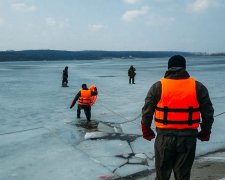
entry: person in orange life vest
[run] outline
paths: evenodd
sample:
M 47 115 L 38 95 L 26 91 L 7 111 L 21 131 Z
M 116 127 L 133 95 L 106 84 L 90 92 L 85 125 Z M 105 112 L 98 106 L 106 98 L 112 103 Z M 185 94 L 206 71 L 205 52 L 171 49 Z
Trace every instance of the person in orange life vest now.
M 81 110 L 83 109 L 86 116 L 87 122 L 90 122 L 91 118 L 91 104 L 92 104 L 91 100 L 91 96 L 96 96 L 98 94 L 97 89 L 96 87 L 94 91 L 92 91 L 89 89 L 88 89 L 86 84 L 82 84 L 82 89 L 78 92 L 73 101 L 70 107 L 71 110 L 76 103 L 78 99 L 77 114 L 77 118 L 80 118 Z
M 175 55 L 170 58 L 168 62 L 168 69 L 161 80 L 152 85 L 145 99 L 145 103 L 142 109 L 142 116 L 141 125 L 143 138 L 150 141 L 155 138 L 155 134 L 151 127 L 152 121 L 154 115 L 154 123 L 156 127 L 157 136 L 154 145 L 155 157 L 156 179 L 159 180 L 168 180 L 170 177 L 173 170 L 175 179 L 180 180 L 189 180 L 192 166 L 195 156 L 197 138 L 202 141 L 209 141 L 211 132 L 212 125 L 214 121 L 213 115 L 214 111 L 207 89 L 202 83 L 192 78 L 186 70 L 186 61 L 184 57 L 179 55 Z M 200 122 L 200 115 L 202 120 Z M 197 131 L 199 127 L 200 132 Z

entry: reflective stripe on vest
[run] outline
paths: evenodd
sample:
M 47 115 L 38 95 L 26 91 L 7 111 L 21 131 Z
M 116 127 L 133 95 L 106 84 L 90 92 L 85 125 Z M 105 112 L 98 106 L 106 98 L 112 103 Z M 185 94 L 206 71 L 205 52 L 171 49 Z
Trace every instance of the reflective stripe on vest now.
M 156 107 L 155 112 L 155 126 L 159 128 L 176 129 L 194 129 L 198 128 L 200 121 L 200 114 L 199 105 L 197 100 L 196 89 L 196 82 L 193 78 L 174 80 L 176 79 L 171 79 L 161 78 L 162 89 L 161 98 Z
M 89 90 L 80 90 L 81 94 L 80 98 L 79 96 L 78 104 L 83 105 L 90 105 L 91 103 L 91 90 L 87 89 Z

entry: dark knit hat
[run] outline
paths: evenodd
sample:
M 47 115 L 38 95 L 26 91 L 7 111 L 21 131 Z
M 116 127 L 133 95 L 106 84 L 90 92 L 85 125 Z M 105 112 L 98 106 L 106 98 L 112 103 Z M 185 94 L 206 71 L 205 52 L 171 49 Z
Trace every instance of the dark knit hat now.
M 88 87 L 87 86 L 86 84 L 82 84 L 82 87 L 83 89 Z
M 172 67 L 184 67 L 182 68 L 186 69 L 186 61 L 184 57 L 180 55 L 175 55 L 171 57 L 168 62 L 168 69 Z

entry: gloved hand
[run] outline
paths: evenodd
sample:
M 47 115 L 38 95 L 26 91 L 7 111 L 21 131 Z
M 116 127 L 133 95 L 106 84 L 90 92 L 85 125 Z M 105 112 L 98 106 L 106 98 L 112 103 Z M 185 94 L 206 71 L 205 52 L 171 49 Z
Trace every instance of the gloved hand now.
M 155 134 L 154 131 L 149 127 L 151 126 L 144 125 L 142 122 L 141 125 L 143 138 L 149 141 L 150 141 L 155 138 Z
M 72 109 L 74 105 L 72 105 L 71 104 L 70 109 Z
M 198 133 L 197 137 L 199 140 L 204 141 L 209 141 L 211 132 L 210 130 L 202 130 Z
M 71 109 L 75 106 L 76 102 L 75 100 L 71 103 L 70 108 Z

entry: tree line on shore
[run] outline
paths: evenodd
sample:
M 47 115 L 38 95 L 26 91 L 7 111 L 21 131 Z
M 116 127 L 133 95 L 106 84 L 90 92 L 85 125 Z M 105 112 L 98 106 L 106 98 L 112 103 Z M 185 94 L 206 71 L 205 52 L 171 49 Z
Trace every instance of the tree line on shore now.
M 9 51 L 0 51 L 0 61 L 34 61 L 53 60 L 51 61 L 60 60 L 98 60 L 102 59 L 121 58 L 127 59 L 138 58 L 150 58 L 165 57 L 169 57 L 178 54 L 185 56 L 189 56 L 206 55 L 202 53 L 183 52 L 177 51 L 99 51 L 95 50 L 75 51 L 51 50 L 31 50 L 15 51 L 11 50 Z

